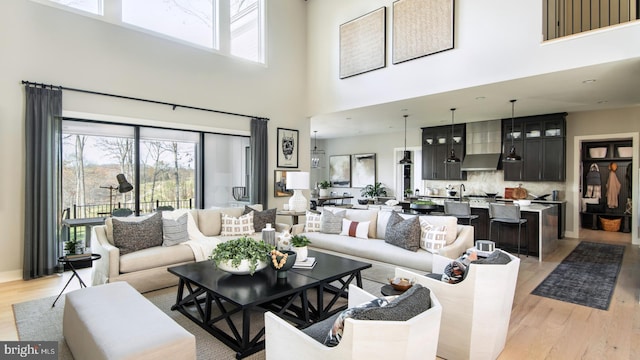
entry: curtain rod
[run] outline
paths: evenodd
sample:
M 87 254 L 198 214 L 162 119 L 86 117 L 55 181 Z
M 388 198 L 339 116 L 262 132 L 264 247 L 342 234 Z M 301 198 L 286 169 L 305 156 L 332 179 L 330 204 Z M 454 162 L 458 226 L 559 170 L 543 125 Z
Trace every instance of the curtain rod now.
M 22 80 L 22 84 L 33 86 L 40 86 L 44 88 L 48 87 L 52 89 L 56 88 L 62 90 L 72 91 L 117 98 L 144 102 L 162 105 L 171 106 L 174 111 L 177 108 L 183 108 L 187 109 L 211 112 L 228 115 L 250 118 L 261 119 L 259 120 L 269 121 L 269 119 L 263 117 L 229 112 L 211 109 L 171 103 L 159 101 L 114 94 L 93 91 L 74 88 L 65 87 L 58 85 L 39 83 Z

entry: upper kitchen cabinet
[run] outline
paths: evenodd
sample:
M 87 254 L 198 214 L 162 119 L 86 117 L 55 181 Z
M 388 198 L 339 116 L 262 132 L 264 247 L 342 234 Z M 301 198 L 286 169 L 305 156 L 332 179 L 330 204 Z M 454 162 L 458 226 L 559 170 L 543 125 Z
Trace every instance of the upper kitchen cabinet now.
M 443 126 L 422 128 L 422 179 L 427 180 L 466 180 L 466 172 L 461 171 L 461 166 L 462 162 L 451 163 L 445 161 L 449 157 L 452 147 L 455 152 L 456 156 L 462 160 L 465 154 L 466 146 L 465 133 L 466 135 L 466 124 L 457 124 L 452 126 Z
M 514 118 L 513 130 L 511 129 L 512 119 L 502 119 L 503 137 L 503 152 L 508 153 L 513 141 L 517 154 L 522 157 L 522 161 L 513 162 L 503 161 L 504 175 L 504 180 L 513 181 L 565 181 L 565 175 L 566 154 L 565 123 L 566 113 L 557 113 L 553 114 Z

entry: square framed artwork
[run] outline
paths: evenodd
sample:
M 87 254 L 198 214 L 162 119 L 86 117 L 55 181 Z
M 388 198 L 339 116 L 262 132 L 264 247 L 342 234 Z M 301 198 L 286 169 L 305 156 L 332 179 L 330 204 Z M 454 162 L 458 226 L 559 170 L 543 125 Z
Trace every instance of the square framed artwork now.
M 444 51 L 454 49 L 454 0 L 398 0 L 393 3 L 393 47 L 392 62 L 395 64 Z
M 351 162 L 350 155 L 334 155 L 329 157 L 329 170 L 331 186 L 334 187 L 350 187 L 351 181 Z
M 340 25 L 339 30 L 339 65 L 340 63 L 339 76 L 341 80 L 345 78 L 381 68 L 386 67 L 386 7 L 383 7 Z
M 298 168 L 299 141 L 299 134 L 298 130 L 282 128 L 277 128 L 277 167 L 292 168 Z
M 367 154 L 357 154 L 351 155 L 351 187 L 360 188 L 375 184 L 376 180 L 376 153 L 369 153 Z
M 294 191 L 291 189 L 286 189 L 286 178 L 288 173 L 298 171 L 296 170 L 274 170 L 274 197 L 289 197 L 293 195 Z

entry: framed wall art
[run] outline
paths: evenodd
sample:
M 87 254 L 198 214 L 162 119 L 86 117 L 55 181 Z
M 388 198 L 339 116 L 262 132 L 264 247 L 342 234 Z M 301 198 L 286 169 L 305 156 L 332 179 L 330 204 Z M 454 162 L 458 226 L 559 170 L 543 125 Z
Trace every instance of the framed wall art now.
M 277 128 L 277 167 L 292 168 L 298 168 L 299 141 L 299 134 L 298 130 L 282 128 Z
M 293 195 L 294 191 L 291 189 L 286 189 L 286 178 L 288 173 L 298 171 L 296 170 L 274 170 L 274 197 L 288 197 Z
M 377 69 L 385 67 L 386 63 L 386 7 L 382 7 L 339 26 L 339 36 L 340 62 L 339 77 L 342 79 Z
M 335 155 L 329 157 L 329 168 L 331 187 L 350 187 L 350 178 L 351 174 L 350 159 L 350 155 Z
M 351 187 L 357 188 L 361 188 L 376 182 L 376 153 L 369 153 L 367 154 L 357 154 L 351 155 Z
M 454 48 L 454 0 L 398 0 L 393 3 L 393 49 L 392 62 L 395 64 L 440 52 Z

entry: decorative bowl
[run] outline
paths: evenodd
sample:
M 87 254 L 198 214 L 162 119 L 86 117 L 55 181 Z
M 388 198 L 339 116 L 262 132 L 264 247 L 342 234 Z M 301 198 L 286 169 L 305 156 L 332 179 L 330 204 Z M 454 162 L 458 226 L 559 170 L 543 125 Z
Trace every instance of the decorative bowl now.
M 405 291 L 408 289 L 413 285 L 414 281 L 406 278 L 398 277 L 396 278 L 388 279 L 390 284 L 393 288 L 394 290 L 401 291 Z
M 245 275 L 250 274 L 250 264 L 248 260 L 241 260 L 241 263 L 236 267 L 231 265 L 231 259 L 226 261 L 222 261 L 216 264 L 218 268 L 231 274 L 238 275 Z M 254 272 L 257 272 L 267 267 L 267 261 L 259 261 L 257 266 Z
M 369 203 L 369 199 L 358 199 L 357 202 L 358 200 L 358 204 L 363 205 L 367 205 Z
M 448 195 L 451 196 L 456 196 L 457 192 L 456 190 L 447 190 Z
M 286 262 L 281 266 L 283 267 L 277 268 L 275 264 L 272 257 L 270 257 L 269 266 L 277 272 L 277 278 L 287 278 L 287 271 L 292 268 L 295 263 L 297 255 L 296 251 L 284 250 L 279 252 L 287 255 Z M 284 256 L 276 256 L 275 260 L 279 265 L 283 257 Z

